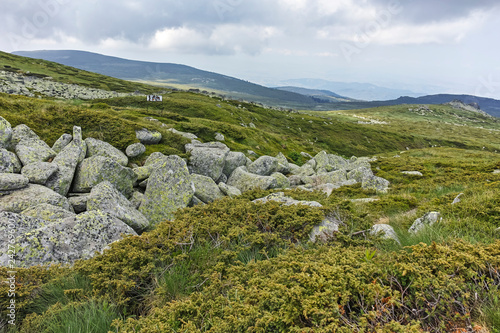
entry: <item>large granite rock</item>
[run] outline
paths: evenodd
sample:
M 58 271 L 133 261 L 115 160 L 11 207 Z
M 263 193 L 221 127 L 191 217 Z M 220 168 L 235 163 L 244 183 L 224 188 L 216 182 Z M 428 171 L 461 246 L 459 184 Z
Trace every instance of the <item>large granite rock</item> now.
M 68 144 L 70 144 L 73 139 L 72 135 L 70 134 L 64 134 L 60 137 L 58 138 L 52 147 L 52 151 L 53 149 L 56 153 L 60 153 Z
M 240 190 L 238 188 L 231 186 L 230 186 L 225 183 L 220 183 L 218 184 L 219 188 L 223 194 L 232 198 L 239 196 L 242 194 Z
M 0 172 L 7 173 L 18 173 L 21 171 L 22 165 L 17 156 L 13 153 L 2 148 L 0 148 Z
M 47 221 L 55 221 L 66 218 L 75 216 L 76 214 L 60 207 L 45 203 L 27 209 L 20 213 L 21 215 L 28 216 L 41 219 Z
M 11 191 L 20 189 L 24 188 L 28 186 L 29 180 L 28 178 L 22 175 L 9 173 L 0 173 L 0 191 Z
M 126 149 L 126 155 L 131 158 L 133 158 L 141 155 L 146 152 L 146 147 L 141 143 L 134 143 L 136 144 L 129 145 Z
M 365 189 L 370 190 L 374 190 L 377 192 L 381 193 L 385 193 L 388 191 L 390 183 L 389 181 L 383 178 L 375 176 L 371 176 L 364 179 L 363 178 L 362 184 L 362 188 Z
M 256 203 L 266 203 L 271 201 L 281 203 L 281 205 L 287 206 L 296 205 L 300 205 L 320 208 L 323 207 L 321 204 L 315 201 L 306 201 L 296 200 L 290 197 L 285 196 L 284 192 L 277 192 L 269 195 L 263 198 L 256 199 L 251 202 Z
M 145 215 L 152 225 L 167 220 L 172 220 L 174 217 L 174 213 L 177 209 L 187 207 L 191 201 L 195 190 L 185 161 L 176 155 L 167 157 L 169 158 L 161 163 L 149 178 L 143 201 L 139 209 L 139 211 Z
M 281 173 L 278 172 L 271 174 L 271 177 L 275 178 L 277 183 L 275 188 L 282 189 L 290 188 L 291 184 L 288 178 L 284 175 Z
M 58 166 L 58 170 L 54 176 L 47 181 L 46 186 L 50 188 L 61 195 L 66 196 L 70 190 L 76 170 L 78 164 L 83 161 L 86 154 L 87 147 L 86 142 L 82 140 L 81 129 L 80 127 L 74 126 L 73 131 L 73 141 L 63 148 L 63 149 L 55 158 L 52 163 Z
M 273 157 L 269 156 L 263 156 L 258 158 L 258 159 L 248 166 L 248 172 L 263 176 L 269 176 L 277 171 L 279 167 L 279 163 L 277 159 Z
M 188 166 L 191 173 L 203 175 L 212 178 L 215 182 L 222 176 L 226 158 L 229 153 L 229 149 L 224 144 L 217 142 L 218 143 L 198 144 L 190 144 L 186 145 L 186 151 L 191 153 L 189 160 Z
M 133 171 L 137 176 L 137 181 L 142 181 L 148 178 L 149 178 L 153 171 L 157 169 L 162 163 L 168 159 L 168 157 L 161 153 L 157 152 L 155 152 L 149 156 L 145 162 L 144 166 L 136 168 L 133 169 Z
M 147 129 L 144 128 L 140 130 L 136 130 L 136 137 L 142 144 L 147 145 L 159 144 L 162 139 L 162 135 L 160 132 L 156 131 L 151 131 Z
M 114 160 L 119 164 L 123 166 L 127 166 L 128 162 L 128 157 L 122 152 L 108 143 L 103 141 L 92 138 L 86 138 L 85 141 L 87 148 L 87 153 L 86 157 L 89 158 L 95 156 L 100 156 L 107 157 Z
M 13 131 L 11 127 L 11 125 L 7 120 L 0 116 L 0 148 L 4 148 L 5 149 L 9 147 L 11 142 Z
M 401 243 L 400 242 L 392 226 L 391 226 L 387 224 L 375 224 L 370 230 L 370 234 L 373 235 L 378 235 L 382 237 L 384 239 L 391 239 L 397 242 L 397 243 Z
M 244 167 L 238 167 L 232 174 L 229 178 L 227 184 L 234 187 L 238 188 L 242 192 L 244 192 L 255 189 L 260 189 L 265 190 L 275 188 L 277 187 L 277 182 L 275 178 L 268 176 L 262 176 L 245 171 Z
M 93 187 L 104 181 L 109 181 L 127 198 L 132 194 L 133 186 L 137 179 L 136 174 L 131 169 L 124 167 L 116 162 L 115 160 L 101 156 L 96 156 L 84 159 L 81 164 L 77 168 L 73 185 L 73 192 L 80 193 L 89 193 Z
M 45 185 L 48 181 L 50 179 L 55 176 L 59 169 L 58 165 L 53 163 L 45 162 L 38 162 L 30 164 L 23 167 L 21 171 L 21 174 L 28 178 L 30 183 L 34 184 Z
M 11 147 L 15 147 L 21 141 L 26 139 L 31 140 L 35 140 L 40 139 L 38 135 L 30 129 L 27 125 L 23 124 L 21 124 L 12 129 L 12 134 L 11 143 Z
M 87 211 L 92 211 L 96 210 L 108 213 L 118 218 L 136 231 L 140 231 L 149 226 L 149 222 L 146 217 L 135 208 L 128 199 L 124 197 L 108 180 L 99 184 L 92 189 L 87 202 Z
M 67 198 L 66 198 L 46 187 L 34 184 L 29 184 L 27 187 L 13 192 L 7 195 L 0 196 L 0 211 L 7 211 L 9 212 L 20 213 L 28 208 L 36 206 L 40 204 L 46 203 L 60 207 L 71 212 L 73 211 L 72 207 Z
M 110 244 L 120 239 L 125 235 L 137 235 L 132 229 L 114 216 L 101 212 L 93 211 L 54 222 L 50 222 L 35 218 L 4 212 L 0 212 L 0 229 L 4 229 L 9 224 L 15 226 L 14 242 L 17 248 L 16 263 L 17 267 L 29 267 L 37 265 L 58 264 L 70 264 L 79 259 L 88 259 L 94 256 L 96 252 L 101 252 Z M 5 250 L 0 257 L 0 265 L 7 266 L 9 259 Z M 5 247 L 7 242 L 3 241 L 1 246 Z M 3 232 L 1 237 L 6 237 L 7 233 Z
M 20 141 L 15 147 L 16 154 L 19 158 L 23 165 L 26 165 L 37 162 L 43 162 L 48 161 L 54 158 L 56 154 L 46 143 L 41 140 L 37 138 L 25 138 Z
M 369 179 L 374 176 L 372 171 L 371 168 L 363 167 L 359 167 L 359 168 L 349 171 L 347 175 L 347 178 L 356 180 L 356 182 L 362 183 L 365 179 Z
M 347 181 L 346 172 L 343 170 L 331 171 L 333 172 L 322 173 L 317 175 L 309 176 L 302 177 L 302 181 L 306 184 L 312 185 L 333 184 L 343 184 Z
M 290 173 L 291 169 L 290 164 L 284 154 L 280 152 L 280 154 L 279 152 L 275 158 L 276 158 L 278 162 L 278 168 L 277 172 L 281 173 L 285 175 L 289 173 Z
M 212 202 L 219 199 L 223 198 L 224 196 L 219 187 L 212 178 L 196 174 L 192 174 L 191 179 L 195 188 L 195 196 L 203 202 L 206 203 Z
M 229 152 L 226 157 L 224 166 L 223 170 L 223 174 L 227 176 L 228 178 L 232 174 L 235 169 L 241 166 L 245 166 L 247 163 L 247 158 L 244 153 L 238 152 Z

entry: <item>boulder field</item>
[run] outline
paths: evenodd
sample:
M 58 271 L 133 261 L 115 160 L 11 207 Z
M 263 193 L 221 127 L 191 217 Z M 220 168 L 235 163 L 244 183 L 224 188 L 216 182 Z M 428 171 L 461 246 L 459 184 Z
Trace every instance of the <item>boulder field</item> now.
M 129 158 L 144 154 L 146 145 L 161 142 L 161 133 L 143 129 L 136 132 L 138 142 L 128 147 L 124 152 L 105 142 L 92 138 L 83 139 L 81 127 L 75 126 L 72 134 L 63 134 L 51 147 L 26 125 L 19 125 L 13 128 L 8 121 L 0 116 L 0 248 L 0 266 L 27 267 L 42 264 L 72 264 L 75 260 L 90 258 L 124 235 L 135 235 L 165 220 L 173 220 L 176 210 L 199 204 L 206 204 L 224 197 L 235 197 L 248 190 L 299 188 L 324 191 L 328 196 L 334 188 L 359 183 L 365 188 L 383 192 L 388 191 L 389 181 L 373 175 L 369 158 L 344 158 L 322 151 L 300 167 L 292 163 L 281 153 L 276 156 L 262 156 L 252 161 L 242 152 L 232 152 L 222 141 L 202 143 L 192 134 L 175 131 L 181 136 L 194 138 L 185 148 L 190 158 L 184 159 L 175 155 L 167 156 L 161 153 L 150 154 L 142 166 L 130 167 Z M 339 226 L 326 218 L 310 235 L 313 242 L 325 228 L 334 232 Z M 317 203 L 299 201 L 279 195 L 255 201 L 277 200 L 285 204 L 304 204 L 319 207 Z M 15 247 L 15 263 L 7 253 Z

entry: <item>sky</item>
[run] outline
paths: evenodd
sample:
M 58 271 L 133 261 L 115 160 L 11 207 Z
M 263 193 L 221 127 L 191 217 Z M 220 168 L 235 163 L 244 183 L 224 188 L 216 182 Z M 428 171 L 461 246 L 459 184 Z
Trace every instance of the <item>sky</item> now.
M 5 52 L 37 50 L 83 50 L 135 60 L 178 63 L 266 85 L 277 85 L 285 79 L 312 78 L 341 82 L 367 82 L 391 88 L 407 89 L 424 93 L 464 93 L 500 99 L 500 1 L 494 0 L 222 0 L 0 0 L 0 50 Z

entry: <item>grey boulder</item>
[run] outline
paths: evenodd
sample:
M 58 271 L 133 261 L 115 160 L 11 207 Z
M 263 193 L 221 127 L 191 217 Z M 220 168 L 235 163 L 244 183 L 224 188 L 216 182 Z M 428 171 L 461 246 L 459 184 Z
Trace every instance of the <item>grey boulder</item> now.
M 130 201 L 121 194 L 108 180 L 99 184 L 92 189 L 87 202 L 87 211 L 92 211 L 96 210 L 108 213 L 118 218 L 136 231 L 140 231 L 149 226 L 149 222 L 146 217 L 135 208 Z
M 21 215 L 28 216 L 41 219 L 47 221 L 57 221 L 57 220 L 75 216 L 75 214 L 58 206 L 56 206 L 49 204 L 45 203 L 27 209 L 20 213 Z
M 15 191 L 8 195 L 0 196 L 0 210 L 17 213 L 19 213 L 31 207 L 41 204 L 46 203 L 60 207 L 71 212 L 73 211 L 72 207 L 67 198 L 66 198 L 46 187 L 34 184 L 30 184 L 26 187 Z
M 143 201 L 139 209 L 140 212 L 144 214 L 151 224 L 155 224 L 167 220 L 172 220 L 174 217 L 174 213 L 177 209 L 187 207 L 191 201 L 195 190 L 191 181 L 191 178 L 185 161 L 179 157 L 174 155 L 163 161 L 151 175 L 148 181 Z
M 262 156 L 248 166 L 248 172 L 256 174 L 262 176 L 269 176 L 274 173 L 277 172 L 279 165 L 278 161 L 276 158 L 269 156 Z
M 72 135 L 70 134 L 64 134 L 60 137 L 58 138 L 52 147 L 52 151 L 53 150 L 57 153 L 61 152 L 73 139 Z
M 41 140 L 37 138 L 25 138 L 20 141 L 15 147 L 16 154 L 19 158 L 23 165 L 26 165 L 37 162 L 43 162 L 48 161 L 54 158 L 56 154 L 46 143 Z
M 231 186 L 230 186 L 225 183 L 220 183 L 218 184 L 219 188 L 223 194 L 232 198 L 239 196 L 242 194 L 240 190 L 238 188 Z
M 0 191 L 11 191 L 20 189 L 24 188 L 28 186 L 29 180 L 28 178 L 22 175 L 9 173 L 0 173 Z
M 224 195 L 221 191 L 219 187 L 212 178 L 201 175 L 196 174 L 192 174 L 191 179 L 195 188 L 195 192 L 194 195 L 204 203 L 209 203 L 224 197 Z
M 13 129 L 12 131 L 11 125 L 7 120 L 0 116 L 0 148 L 9 148 L 12 137 Z
M 114 147 L 110 144 L 106 142 L 92 138 L 86 138 L 85 142 L 87 146 L 87 152 L 86 156 L 87 158 L 95 156 L 100 156 L 107 157 L 114 160 L 122 166 L 126 166 L 128 163 L 128 157 L 121 151 Z
M 241 166 L 245 166 L 247 163 L 247 158 L 244 153 L 238 152 L 229 152 L 226 157 L 225 160 L 224 168 L 223 169 L 223 173 L 228 177 L 232 174 L 235 169 Z
M 238 188 L 242 192 L 244 192 L 255 189 L 260 189 L 265 190 L 275 188 L 277 187 L 277 182 L 275 178 L 268 176 L 262 176 L 245 171 L 244 167 L 238 167 L 232 174 L 229 178 L 227 184 L 234 187 Z
M 391 226 L 387 224 L 375 224 L 370 230 L 370 234 L 376 236 L 374 235 L 379 235 L 384 239 L 391 239 L 397 242 L 397 243 L 401 243 L 400 242 L 392 226 Z
M 36 163 L 29 164 L 23 167 L 21 171 L 21 174 L 28 178 L 30 183 L 42 185 L 45 185 L 49 179 L 53 177 L 60 170 L 57 164 L 45 162 L 34 162 Z
M 222 176 L 226 158 L 230 150 L 224 144 L 218 143 L 210 143 L 208 144 L 196 144 L 194 145 L 190 144 L 186 145 L 186 151 L 191 153 L 188 165 L 190 173 L 203 175 L 212 178 L 215 182 Z
M 126 149 L 126 155 L 131 158 L 133 158 L 141 155 L 146 152 L 146 147 L 141 143 L 134 143 L 136 144 L 129 145 Z
M 2 148 L 0 148 L 0 172 L 9 173 L 18 173 L 21 171 L 22 165 L 17 156 L 13 153 Z
M 428 212 L 430 213 L 426 213 L 423 217 L 416 219 L 408 231 L 411 233 L 417 233 L 421 231 L 427 227 L 433 225 L 441 219 L 441 214 L 438 212 Z
M 149 145 L 158 144 L 162 139 L 162 135 L 160 132 L 156 131 L 151 131 L 147 129 L 144 128 L 140 130 L 136 130 L 136 137 L 141 143 L 145 145 Z

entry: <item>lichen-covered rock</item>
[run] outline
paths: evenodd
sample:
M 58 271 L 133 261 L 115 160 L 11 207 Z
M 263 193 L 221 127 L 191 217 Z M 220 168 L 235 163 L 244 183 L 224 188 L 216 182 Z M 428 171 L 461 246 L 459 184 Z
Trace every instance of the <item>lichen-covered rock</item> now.
M 290 188 L 291 185 L 289 179 L 284 175 L 281 173 L 278 172 L 271 174 L 271 177 L 275 178 L 277 183 L 276 185 L 278 189 L 283 189 Z
M 181 136 L 188 139 L 193 140 L 198 138 L 195 134 L 184 132 L 178 131 L 173 128 L 167 130 L 173 133 Z
M 321 204 L 315 201 L 304 201 L 296 200 L 290 197 L 285 196 L 284 192 L 277 192 L 266 196 L 266 197 L 254 200 L 251 202 L 258 203 L 266 203 L 270 201 L 278 202 L 285 206 L 296 205 L 301 205 L 320 208 L 323 206 Z
M 9 147 L 11 142 L 13 131 L 11 125 L 7 120 L 0 116 L 0 148 L 4 148 L 5 149 Z
M 370 159 L 366 157 L 362 157 L 356 158 L 357 157 L 352 157 L 344 167 L 347 171 L 349 171 L 361 168 L 371 169 L 370 160 Z
M 41 204 L 27 209 L 20 213 L 22 215 L 29 216 L 47 221 L 57 221 L 57 220 L 75 216 L 76 214 L 60 207 L 44 203 L 46 204 Z
M 13 153 L 6 150 L 7 149 L 0 148 L 0 172 L 7 173 L 17 173 L 21 172 L 22 165 L 17 156 Z
M 191 201 L 189 205 L 187 206 L 189 207 L 193 207 L 199 205 L 206 205 L 203 201 L 195 196 L 193 196 Z
M 247 172 L 243 169 L 245 167 L 238 167 L 232 174 L 229 178 L 227 184 L 234 187 L 238 188 L 242 192 L 244 192 L 255 189 L 260 189 L 265 190 L 269 189 L 276 188 L 277 182 L 275 178 L 268 176 L 262 176 L 255 174 Z
M 437 212 L 428 212 L 430 213 L 426 213 L 423 217 L 416 219 L 408 231 L 411 233 L 417 233 L 422 230 L 426 227 L 434 225 L 434 224 L 440 220 L 441 213 Z
M 0 191 L 11 191 L 16 190 L 27 187 L 29 182 L 28 178 L 22 175 L 9 173 L 0 173 Z
M 191 173 L 203 175 L 212 178 L 215 182 L 219 179 L 223 172 L 226 158 L 230 150 L 224 145 L 220 143 L 209 143 L 211 144 L 195 145 L 186 145 L 186 150 L 191 153 L 189 160 L 188 166 Z
M 82 162 L 86 154 L 87 144 L 82 140 L 81 133 L 81 128 L 74 125 L 73 132 L 73 141 L 65 147 L 63 149 L 55 158 L 52 163 L 58 166 L 58 170 L 54 176 L 47 181 L 46 186 L 50 188 L 61 195 L 66 196 L 71 187 L 78 163 Z
M 220 133 L 216 133 L 215 136 L 215 140 L 223 142 L 224 140 L 225 142 L 225 138 L 224 135 Z
M 239 152 L 229 152 L 226 157 L 225 160 L 224 169 L 223 167 L 223 172 L 228 178 L 236 168 L 247 165 L 247 158 L 243 153 Z
M 413 176 L 423 177 L 423 174 L 419 171 L 403 171 L 400 173 L 408 175 Z
M 145 153 L 146 151 L 146 147 L 141 143 L 134 143 L 136 144 L 129 145 L 126 149 L 126 155 L 131 158 L 133 158 L 141 155 Z
M 70 193 L 68 199 L 69 201 L 75 212 L 75 213 L 79 214 L 83 212 L 87 211 L 87 202 L 89 198 L 89 194 Z
M 242 194 L 240 190 L 238 188 L 231 186 L 230 186 L 225 183 L 220 183 L 218 184 L 219 188 L 223 194 L 232 198 L 239 196 Z
M 39 139 L 26 138 L 21 140 L 15 147 L 16 154 L 23 165 L 27 165 L 32 163 L 41 162 L 45 162 L 50 160 L 54 158 L 56 154 L 46 143 Z
M 109 213 L 124 222 L 136 231 L 140 231 L 149 226 L 149 222 L 145 216 L 141 213 L 131 204 L 129 200 L 122 195 L 108 180 L 99 184 L 92 189 L 87 202 L 87 211 L 92 211 L 96 210 Z
M 73 136 L 70 134 L 64 134 L 60 137 L 58 138 L 52 147 L 52 151 L 53 149 L 56 153 L 60 153 L 68 144 L 70 144 L 73 139 Z
M 130 169 L 122 166 L 112 159 L 101 156 L 96 156 L 85 159 L 77 168 L 73 184 L 73 192 L 80 193 L 89 193 L 93 187 L 104 181 L 110 181 L 126 198 L 131 196 L 133 189 L 133 184 L 136 182 L 137 178 L 136 174 Z
M 143 128 L 144 129 L 138 130 L 136 132 L 136 137 L 142 144 L 147 145 L 159 144 L 162 139 L 162 135 L 160 132 L 156 131 L 151 131 L 147 129 Z
M 339 220 L 331 217 L 327 217 L 319 224 L 315 226 L 309 235 L 309 240 L 312 242 L 326 242 L 331 235 L 339 231 L 339 226 L 343 223 Z
M 159 165 L 159 166 L 150 176 L 144 196 L 144 199 L 139 209 L 140 212 L 144 214 L 151 224 L 155 224 L 167 220 L 172 220 L 174 217 L 174 213 L 177 209 L 187 207 L 191 201 L 195 190 L 191 181 L 191 178 L 185 161 L 176 155 L 170 157 Z
M 379 235 L 379 233 L 381 237 L 385 239 L 392 239 L 398 243 L 400 243 L 400 242 L 392 226 L 385 224 L 375 224 L 370 230 L 370 234 L 373 235 Z
M 205 203 L 209 203 L 224 197 L 224 195 L 219 188 L 219 187 L 212 178 L 201 175 L 196 174 L 192 174 L 191 179 L 195 188 L 195 192 L 194 195 L 198 198 Z
M 355 181 L 361 183 L 366 179 L 368 179 L 374 176 L 372 171 L 371 168 L 363 167 L 359 167 L 359 168 L 352 170 L 347 173 L 347 178 L 357 180 Z
M 374 190 L 377 192 L 382 193 L 386 193 L 388 190 L 390 183 L 389 181 L 383 178 L 375 176 L 364 178 L 362 184 L 362 188 L 368 190 Z
M 278 168 L 277 172 L 281 173 L 285 175 L 289 173 L 290 173 L 291 169 L 290 168 L 290 164 L 284 154 L 280 152 L 280 154 L 279 152 L 275 158 L 276 158 L 279 164 L 278 163 Z
M 168 159 L 168 157 L 161 153 L 157 152 L 155 152 L 149 156 L 145 163 L 143 167 L 134 168 L 133 171 L 137 176 L 137 181 L 142 181 L 148 178 L 149 178 L 153 171 L 157 169 L 162 163 Z
M 347 181 L 346 171 L 342 170 L 336 170 L 338 171 L 334 171 L 311 176 L 302 177 L 302 180 L 305 184 L 318 185 L 330 183 L 331 184 L 342 184 Z
M 132 229 L 114 216 L 101 212 L 93 211 L 71 217 L 55 222 L 49 222 L 42 220 L 14 214 L 9 215 L 7 220 L 16 225 L 15 243 L 18 248 L 16 262 L 21 267 L 29 267 L 37 265 L 58 264 L 70 264 L 79 259 L 88 259 L 94 256 L 96 252 L 101 252 L 110 244 L 122 238 L 123 235 L 137 235 Z M 1 256 L 0 265 L 6 266 L 5 256 Z
M 21 171 L 21 174 L 28 178 L 30 183 L 34 184 L 45 185 L 49 179 L 53 177 L 58 172 L 59 168 L 57 164 L 45 162 L 37 162 L 35 163 L 29 164 L 23 167 Z
M 12 132 L 11 147 L 15 147 L 18 143 L 25 139 L 29 139 L 38 140 L 40 139 L 38 135 L 30 129 L 27 125 L 23 124 L 21 124 L 13 128 Z
M 114 160 L 118 163 L 123 166 L 127 166 L 128 162 L 128 157 L 121 151 L 114 147 L 110 144 L 106 142 L 92 138 L 86 138 L 85 141 L 87 148 L 87 152 L 86 157 L 89 158 L 95 156 L 100 156 L 107 157 Z
M 333 171 L 334 169 L 330 162 L 328 154 L 324 151 L 319 152 L 314 158 L 316 162 L 316 171 L 319 173 L 324 173 Z
M 134 191 L 134 192 L 129 200 L 133 207 L 138 210 L 144 199 L 144 194 L 140 192 L 136 191 Z
M 298 176 L 303 177 L 311 176 L 316 174 L 315 170 L 311 164 L 304 164 L 304 165 L 298 168 L 294 168 L 291 170 L 291 174 L 294 175 Z
M 73 211 L 72 207 L 69 202 L 68 199 L 62 196 L 48 188 L 40 185 L 30 184 L 27 187 L 13 192 L 7 195 L 0 196 L 0 210 L 17 213 L 19 213 L 31 207 L 41 204 L 46 203 L 60 207 L 71 212 Z
M 269 176 L 274 173 L 277 172 L 279 164 L 277 159 L 273 157 L 269 156 L 262 156 L 248 166 L 248 172 L 263 176 Z

